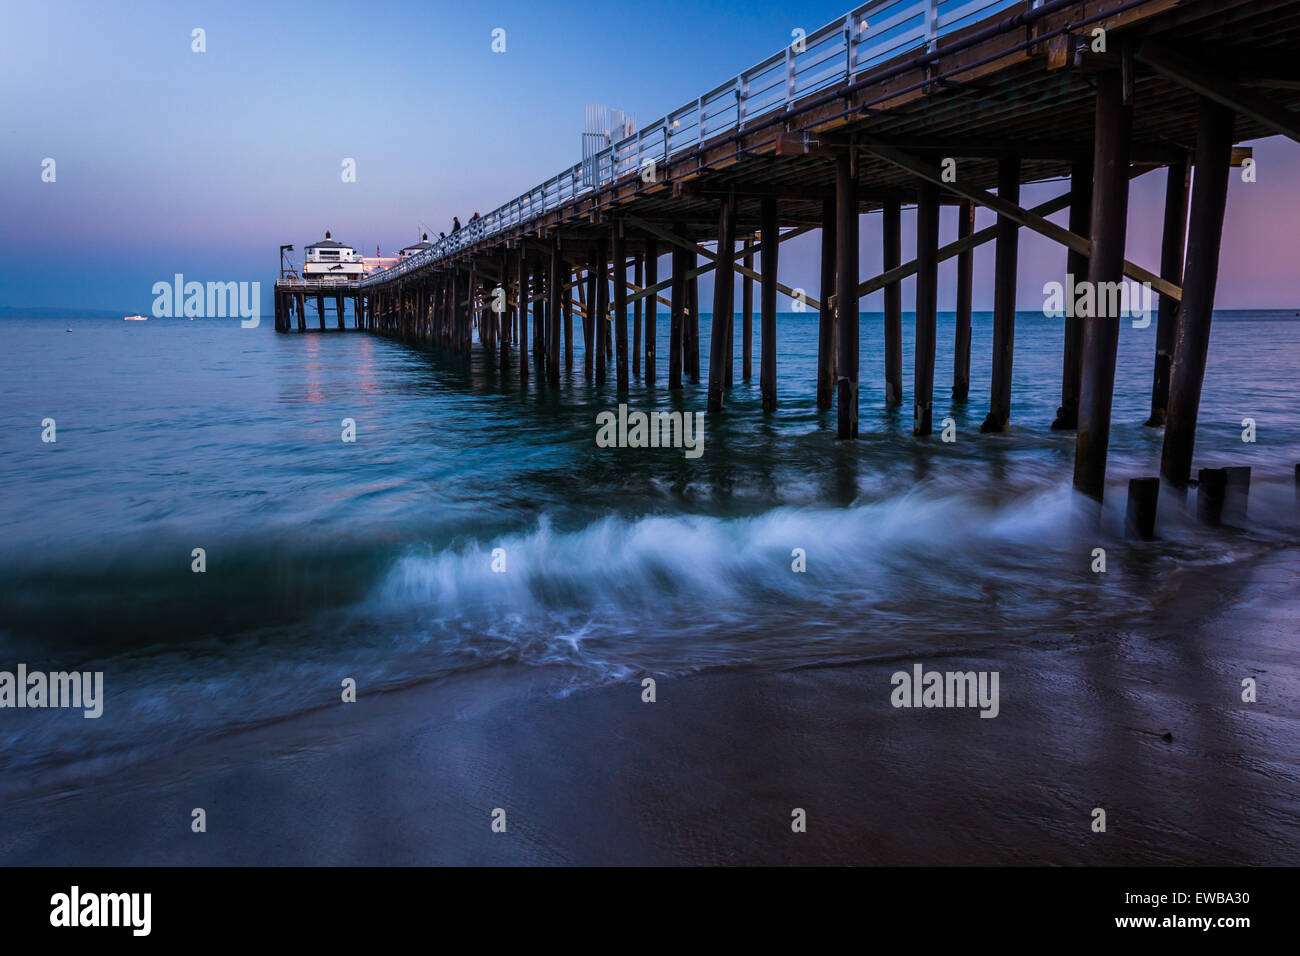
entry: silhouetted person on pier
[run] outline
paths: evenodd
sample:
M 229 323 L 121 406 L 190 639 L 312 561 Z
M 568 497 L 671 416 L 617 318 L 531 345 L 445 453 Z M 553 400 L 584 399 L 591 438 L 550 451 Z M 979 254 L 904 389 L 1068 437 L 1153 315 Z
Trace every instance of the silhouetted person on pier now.
M 472 215 L 469 221 L 471 223 L 476 221 L 480 218 L 479 214 L 476 212 L 472 214 Z
M 440 232 L 439 237 L 439 241 L 445 240 L 446 236 L 446 232 Z
M 458 217 L 453 216 L 453 226 L 452 233 L 459 231 L 461 227 Z

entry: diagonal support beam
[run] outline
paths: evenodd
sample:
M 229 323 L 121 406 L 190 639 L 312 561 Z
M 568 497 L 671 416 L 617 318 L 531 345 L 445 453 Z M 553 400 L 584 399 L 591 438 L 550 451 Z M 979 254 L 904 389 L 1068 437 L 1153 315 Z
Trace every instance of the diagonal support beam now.
M 937 258 L 940 263 L 993 240 L 998 229 L 994 224 L 939 248 Z M 915 275 L 917 268 L 917 260 L 911 260 L 863 282 L 858 289 L 858 295 L 861 297 Z M 1072 193 L 1067 192 L 1034 207 L 1028 211 L 1041 216 L 1047 216 L 1070 206 Z M 1136 178 L 1149 170 L 1133 168 L 1130 178 Z M 831 295 L 829 307 L 833 309 L 835 297 Z
M 718 256 L 708 249 L 665 228 L 630 215 L 625 215 L 625 222 L 679 247 L 703 256 L 709 260 L 708 265 L 695 267 L 686 274 L 688 279 L 697 277 L 713 270 Z M 801 301 L 814 308 L 815 304 L 793 288 L 777 282 L 777 290 L 790 298 Z M 812 231 L 819 227 L 810 225 L 794 229 L 780 235 L 780 243 Z M 734 273 L 759 281 L 763 278 L 759 273 L 738 263 L 733 266 Z M 629 303 L 659 289 L 651 288 L 628 298 Z M 658 284 L 658 288 L 665 288 L 672 284 L 670 280 Z M 750 251 L 759 251 L 759 245 Z
M 1135 52 L 1135 58 L 1162 75 L 1269 128 L 1274 132 L 1300 143 L 1300 114 L 1276 105 L 1262 96 L 1215 72 L 1203 69 L 1196 62 L 1179 52 L 1148 40 L 1143 40 Z
M 857 294 L 861 297 L 915 275 L 917 271 L 917 261 L 914 259 L 877 275 L 859 285 Z M 941 262 L 993 240 L 996 235 L 996 225 L 987 227 L 939 248 L 936 261 Z M 1049 215 L 1069 206 L 1071 193 L 1067 192 L 1032 208 L 1030 212 L 1043 216 Z M 832 295 L 830 304 L 833 309 L 835 299 Z
M 876 145 L 868 140 L 859 144 L 878 157 L 935 184 L 993 210 L 999 214 L 1037 232 L 1086 256 L 1091 256 L 1091 241 L 1049 221 L 1042 216 L 983 190 L 956 182 L 945 182 L 938 168 L 896 149 Z M 1123 274 L 1138 282 L 1149 283 L 1152 290 L 1181 302 L 1181 287 L 1125 259 Z

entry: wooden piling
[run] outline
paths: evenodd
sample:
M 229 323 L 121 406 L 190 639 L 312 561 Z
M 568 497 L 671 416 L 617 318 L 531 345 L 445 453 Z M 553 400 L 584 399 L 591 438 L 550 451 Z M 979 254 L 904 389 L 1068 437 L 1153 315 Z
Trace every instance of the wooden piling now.
M 419 319 L 419 335 L 422 343 L 433 345 L 433 326 L 436 303 L 436 287 L 434 283 L 428 280 L 420 282 L 421 292 L 421 311 Z
M 836 156 L 836 248 L 837 432 L 838 439 L 858 438 L 859 317 L 858 313 L 859 247 L 857 198 L 852 156 L 846 151 Z M 764 231 L 763 242 L 765 255 L 769 245 L 775 253 L 778 244 L 775 232 L 770 238 Z M 765 262 L 763 273 L 765 285 L 769 277 Z M 773 353 L 773 379 L 775 370 L 775 357 Z M 775 283 L 774 269 L 771 279 Z
M 999 215 L 995 243 L 994 303 L 990 410 L 980 429 L 981 433 L 1008 431 L 1011 411 L 1019 224 L 1012 218 Z M 1019 206 L 1020 180 L 1020 159 L 1014 156 L 1003 156 L 998 163 L 998 197 Z
M 450 271 L 447 293 L 448 301 L 448 322 L 447 337 L 448 347 L 455 353 L 460 352 L 461 330 L 463 322 L 463 306 L 461 301 L 465 293 L 464 282 L 459 265 L 453 265 Z
M 1152 540 L 1155 536 L 1155 527 L 1160 481 L 1159 477 L 1130 478 L 1125 523 L 1126 536 L 1143 540 Z
M 525 262 L 524 280 L 526 288 L 521 301 L 527 301 L 530 323 L 527 336 L 521 342 L 521 352 L 527 352 L 531 363 L 535 363 L 538 351 L 538 335 L 541 324 L 542 303 L 538 297 L 540 287 L 532 256 L 528 256 Z
M 534 293 L 536 297 L 534 317 L 534 354 L 541 375 L 544 371 L 547 363 L 550 322 L 552 317 L 548 308 L 547 261 L 540 256 L 535 262 L 534 280 Z
M 504 308 L 500 315 L 500 325 L 498 342 L 499 350 L 499 360 L 503 368 L 509 364 L 509 349 L 513 319 L 513 311 L 510 292 L 511 288 L 510 259 L 508 250 L 503 248 L 500 260 L 500 281 L 504 302 Z
M 914 435 L 923 436 L 932 434 L 933 392 L 937 331 L 937 303 L 940 197 L 938 185 L 924 181 L 918 188 L 917 224 L 916 228 L 917 256 L 914 373 Z
M 1052 430 L 1073 430 L 1077 428 L 1083 354 L 1083 319 L 1075 314 L 1073 304 L 1068 304 L 1064 321 L 1064 334 L 1062 368 L 1062 393 L 1061 404 L 1051 426 Z M 1089 235 L 1091 230 L 1091 213 L 1093 189 L 1093 162 L 1089 160 L 1077 160 L 1071 166 L 1071 185 L 1068 228 L 1075 235 Z M 1087 276 L 1090 257 L 1071 247 L 1066 255 L 1066 273 L 1076 281 Z
M 1181 286 L 1190 182 L 1190 164 L 1186 161 L 1169 165 L 1167 172 L 1162 239 L 1160 277 Z M 1172 355 L 1174 347 L 1180 303 L 1170 296 L 1162 294 L 1159 298 L 1151 410 L 1150 416 L 1145 424 L 1149 427 L 1162 427 L 1165 423 L 1169 389 Z
M 701 378 L 700 365 L 700 322 L 698 276 L 688 276 L 686 288 L 687 302 L 683 341 L 685 370 L 693 383 L 699 383 Z M 687 252 L 688 268 L 692 269 L 698 265 L 698 254 Z
M 465 327 L 463 331 L 464 346 L 467 352 L 472 351 L 473 333 L 475 327 L 476 307 L 476 298 L 478 287 L 478 276 L 475 262 L 471 259 L 469 264 L 465 287 L 465 297 L 467 301 L 464 316 Z M 480 326 L 480 342 L 482 342 L 482 332 Z
M 835 197 L 829 195 L 823 200 L 821 226 L 820 290 L 816 395 L 816 408 L 825 410 L 832 408 L 835 392 L 835 314 L 829 304 L 835 292 L 836 230 L 837 211 Z
M 571 371 L 574 363 L 573 324 L 574 313 L 573 306 L 573 292 L 574 284 L 569 281 L 572 277 L 572 271 L 567 261 L 563 266 L 563 277 L 561 297 L 561 313 L 563 317 L 562 329 L 564 342 L 564 366 L 566 371 Z
M 742 286 L 742 375 L 744 381 L 750 381 L 752 376 L 753 301 L 754 291 L 754 281 L 751 275 L 745 275 Z M 747 236 L 744 242 L 744 253 L 743 262 L 746 270 L 753 272 L 753 239 Z
M 656 376 L 657 346 L 657 301 L 653 295 L 645 299 L 645 382 L 649 385 L 655 384 Z M 652 287 L 658 283 L 658 246 L 656 240 L 648 238 L 645 243 L 645 287 Z
M 762 245 L 761 254 L 760 382 L 761 402 L 763 412 L 774 412 L 777 407 L 776 369 L 776 307 L 778 258 L 779 254 L 777 206 L 775 197 L 768 196 L 761 200 L 760 216 Z
M 325 310 L 323 299 L 323 295 L 318 294 L 316 297 L 316 301 L 318 312 L 319 329 L 324 332 L 326 328 Z
M 672 271 L 669 358 L 669 390 L 680 390 L 683 386 L 685 325 L 687 285 L 685 276 L 690 267 L 691 255 L 681 248 L 674 246 L 671 253 Z M 681 234 L 681 226 L 674 230 Z
M 606 366 L 613 362 L 616 352 L 613 337 L 612 306 L 612 295 L 606 295 L 606 312 L 602 315 L 599 326 L 604 338 L 603 353 Z M 610 270 L 607 268 L 607 277 Z
M 1087 277 L 1094 290 L 1100 290 L 1103 283 L 1122 283 L 1126 228 L 1132 112 L 1124 100 L 1124 82 L 1120 70 L 1108 70 L 1097 75 L 1094 157 L 1094 184 L 1091 218 L 1091 252 Z M 1120 317 L 1097 315 L 1083 318 L 1083 356 L 1074 475 L 1074 488 L 1099 502 L 1103 500 Z M 1103 296 L 1095 296 L 1098 312 L 1107 311 L 1100 301 Z
M 612 255 L 614 268 L 613 281 L 614 331 L 616 354 L 616 387 L 619 394 L 627 393 L 629 386 L 629 344 L 626 283 L 627 275 L 627 255 L 623 224 L 617 220 L 612 226 Z
M 637 299 L 634 306 L 633 333 L 631 347 L 632 374 L 639 377 L 641 372 L 641 353 L 642 315 L 644 299 Z M 638 289 L 644 288 L 644 271 L 642 255 L 638 253 L 633 258 L 633 281 Z M 653 304 L 653 297 L 649 301 Z
M 892 282 L 883 288 L 884 329 L 885 399 L 887 405 L 897 405 L 902 403 L 902 333 L 901 282 Z M 889 201 L 882 207 L 882 271 L 886 272 L 899 266 L 901 261 L 901 202 Z
M 444 292 L 445 301 L 444 306 L 445 313 L 444 320 L 443 347 L 449 351 L 454 352 L 458 351 L 459 345 L 459 326 L 460 308 L 458 303 L 462 290 L 459 268 L 453 265 L 448 271 L 445 279 Z
M 563 298 L 562 293 L 566 270 L 561 256 L 559 232 L 555 231 L 551 234 L 550 265 L 548 280 L 548 346 L 547 369 L 548 384 L 558 387 L 560 379 L 561 335 Z
M 715 268 L 714 295 L 712 312 L 707 403 L 709 413 L 721 411 L 724 403 L 727 353 L 730 340 L 729 330 L 734 324 L 733 308 L 734 278 L 735 200 L 733 193 L 721 200 L 719 211 L 717 255 Z
M 967 249 L 957 255 L 957 276 L 952 401 L 957 402 L 967 402 L 969 394 L 972 304 L 973 296 L 973 249 Z M 975 213 L 974 204 L 968 200 L 963 200 L 958 209 L 958 240 L 964 240 L 973 234 Z
M 597 269 L 594 259 L 589 257 L 586 280 L 586 299 L 583 325 L 584 341 L 584 369 L 586 380 L 590 384 L 594 379 L 595 347 L 595 331 L 597 323 L 596 311 L 597 293 Z
M 504 302 L 498 298 L 497 289 L 501 287 L 500 278 L 502 274 L 498 261 L 497 282 L 489 278 L 485 278 L 483 289 L 484 302 L 483 313 L 487 319 L 489 324 L 490 337 L 489 348 L 495 351 L 499 344 L 499 339 L 503 337 L 502 329 L 506 306 Z
M 1215 527 L 1221 523 L 1227 480 L 1226 468 L 1201 468 L 1198 474 L 1197 483 L 1197 516 L 1202 522 Z
M 462 349 L 464 318 L 465 307 L 463 301 L 466 295 L 466 285 L 460 267 L 454 267 L 451 271 L 451 283 L 449 294 L 451 301 L 451 347 L 453 352 L 460 353 Z
M 519 244 L 518 267 L 518 283 L 517 344 L 519 359 L 521 381 L 525 381 L 528 376 L 529 320 L 529 302 L 528 261 L 525 244 L 522 240 Z
M 596 242 L 596 294 L 594 314 L 594 331 L 596 353 L 594 359 L 596 385 L 603 385 L 606 380 L 607 317 L 609 306 L 609 284 L 607 247 L 603 239 Z
M 1176 328 L 1162 457 L 1162 474 L 1173 486 L 1184 487 L 1190 475 L 1201 390 L 1206 364 L 1226 199 L 1234 120 L 1233 111 L 1207 98 L 1201 98 L 1199 105 L 1195 182 L 1192 191 L 1188 238 L 1181 307 Z
M 431 344 L 439 347 L 443 346 L 445 339 L 446 307 L 446 271 L 438 270 L 432 278 L 432 296 L 430 326 L 430 338 Z M 382 328 L 382 313 L 379 317 L 379 324 Z M 379 294 L 382 302 L 382 293 Z
M 734 360 L 735 318 L 734 269 L 732 271 L 731 292 L 729 296 L 729 310 L 726 325 L 726 343 L 724 351 L 724 388 L 731 389 L 734 385 Z M 733 242 L 732 262 L 734 267 L 735 256 Z
M 458 266 L 452 272 L 453 284 L 448 292 L 451 314 L 449 333 L 449 344 L 453 351 L 459 353 L 462 348 L 467 309 L 464 301 L 468 295 L 468 277 Z

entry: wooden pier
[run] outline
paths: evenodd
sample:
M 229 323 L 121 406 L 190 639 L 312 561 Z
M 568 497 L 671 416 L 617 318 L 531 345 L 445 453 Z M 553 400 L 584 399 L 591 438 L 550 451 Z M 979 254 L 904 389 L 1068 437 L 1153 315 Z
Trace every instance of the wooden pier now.
M 816 229 L 821 231 L 821 302 L 803 301 L 819 312 L 817 406 L 836 407 L 839 438 L 858 436 L 859 374 L 883 375 L 887 403 L 902 404 L 901 280 L 916 275 L 913 419 L 915 435 L 932 434 L 934 411 L 938 263 L 957 257 L 957 325 L 951 399 L 969 400 L 972 248 L 994 241 L 994 349 L 985 432 L 1006 431 L 1011 424 L 1018 235 L 1026 227 L 1062 245 L 1061 270 L 1104 290 L 1126 278 L 1150 284 L 1160 299 L 1149 425 L 1165 427 L 1161 477 L 1180 489 L 1190 480 L 1230 168 L 1250 154 L 1233 144 L 1276 133 L 1300 140 L 1300 0 L 884 0 L 859 7 L 793 45 L 390 269 L 343 285 L 276 283 L 275 329 L 306 331 L 306 304 L 315 299 L 320 330 L 331 306 L 339 328 L 350 300 L 357 328 L 465 353 L 475 333 L 488 354 L 556 388 L 573 361 L 574 317 L 581 323 L 587 380 L 603 386 L 612 358 L 615 392 L 625 392 L 633 375 L 653 383 L 666 365 L 668 389 L 702 378 L 697 277 L 717 271 L 706 371 L 708 412 L 723 415 L 733 378 L 734 276 L 742 275 L 742 378 L 751 378 L 753 286 L 759 289 L 759 376 L 763 410 L 778 413 L 780 401 L 776 331 L 778 299 L 799 294 L 778 280 L 780 243 Z M 1098 501 L 1103 496 L 1120 319 L 1113 303 L 1096 314 L 1064 319 L 1060 410 L 1050 428 L 1076 431 L 1075 488 Z M 1150 271 L 1124 257 L 1129 181 L 1161 168 L 1169 179 L 1159 271 Z M 885 355 L 861 355 L 859 299 L 883 288 Z M 1068 178 L 1068 191 L 1030 210 L 1019 204 L 1022 183 Z M 917 206 L 917 249 L 908 259 L 899 247 L 900 207 Z M 884 273 L 859 275 L 859 245 L 882 244 Z M 655 354 L 658 304 L 669 310 L 669 355 Z M 941 205 L 958 206 L 958 234 L 946 241 L 938 229 Z M 973 229 L 977 205 L 998 214 L 994 227 Z M 864 235 L 862 215 L 881 210 L 879 235 Z M 1068 209 L 1068 228 L 1044 217 Z M 636 311 L 630 343 L 628 309 Z

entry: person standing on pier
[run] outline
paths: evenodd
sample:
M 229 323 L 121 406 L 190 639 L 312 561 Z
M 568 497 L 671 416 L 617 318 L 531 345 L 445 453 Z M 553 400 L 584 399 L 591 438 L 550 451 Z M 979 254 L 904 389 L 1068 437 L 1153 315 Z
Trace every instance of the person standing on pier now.
M 453 216 L 453 224 L 452 233 L 459 231 L 461 227 L 458 217 Z

